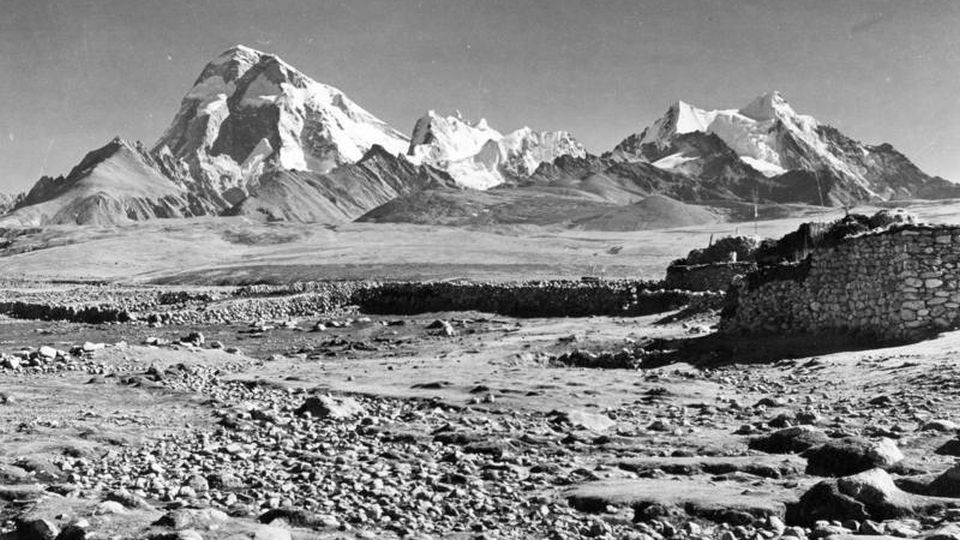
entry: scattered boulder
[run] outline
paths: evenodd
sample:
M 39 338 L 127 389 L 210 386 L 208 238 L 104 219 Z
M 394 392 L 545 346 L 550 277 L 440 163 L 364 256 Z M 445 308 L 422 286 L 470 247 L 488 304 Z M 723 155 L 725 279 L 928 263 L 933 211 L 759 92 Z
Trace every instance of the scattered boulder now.
M 309 414 L 315 418 L 327 418 L 337 420 L 342 420 L 366 414 L 363 406 L 353 398 L 349 397 L 333 397 L 328 395 L 310 397 L 295 411 L 297 415 L 302 416 Z
M 616 422 L 604 414 L 591 413 L 579 410 L 569 410 L 565 411 L 553 411 L 551 414 L 551 422 L 556 424 L 569 426 L 580 429 L 586 429 L 591 431 L 600 432 L 611 429 L 616 426 Z
M 910 494 L 898 488 L 889 474 L 880 468 L 876 468 L 854 475 L 841 478 L 825 480 L 815 485 L 802 495 L 797 503 L 788 506 L 787 517 L 788 522 L 808 526 L 820 520 L 832 521 L 837 520 L 883 520 L 903 518 L 928 513 L 944 506 L 945 500 Z
M 17 523 L 17 538 L 36 540 L 54 540 L 60 535 L 60 529 L 56 524 L 47 519 L 30 519 L 32 520 L 21 521 Z
M 960 438 L 955 438 L 949 440 L 937 448 L 935 449 L 935 453 L 941 455 L 957 456 L 960 457 Z
M 857 437 L 849 437 L 844 439 L 832 440 L 806 451 L 803 455 L 808 461 L 806 473 L 821 476 L 848 476 L 875 468 L 887 469 L 902 460 L 904 456 L 891 439 L 884 438 L 877 442 Z
M 202 347 L 205 342 L 205 337 L 202 333 L 198 332 L 192 332 L 180 340 L 180 342 L 185 344 L 192 345 L 198 347 Z
M 947 432 L 956 431 L 960 426 L 957 424 L 949 420 L 940 419 L 936 419 L 927 422 L 920 427 L 921 431 L 928 431 Z
M 770 434 L 751 439 L 748 444 L 749 448 L 768 453 L 780 454 L 799 453 L 826 443 L 829 439 L 825 433 L 813 427 L 803 425 L 785 428 Z
M 434 321 L 429 325 L 428 324 L 427 329 L 433 330 L 439 335 L 446 337 L 453 337 L 457 335 L 456 331 L 451 324 L 447 321 L 438 319 Z
M 927 486 L 926 494 L 945 497 L 960 498 L 960 464 L 956 464 L 940 475 Z
M 313 529 L 334 528 L 339 526 L 339 522 L 333 517 L 329 515 L 311 512 L 298 508 L 283 507 L 269 510 L 257 517 L 259 522 L 268 525 L 279 520 L 290 526 Z
M 107 346 L 103 343 L 94 343 L 89 341 L 84 343 L 81 347 L 82 352 L 87 353 L 91 353 L 105 348 Z
M 229 519 L 226 513 L 219 510 L 210 508 L 202 509 L 193 509 L 183 508 L 168 512 L 157 521 L 154 525 L 167 527 L 177 530 L 181 530 L 189 528 L 209 529 L 215 527 Z

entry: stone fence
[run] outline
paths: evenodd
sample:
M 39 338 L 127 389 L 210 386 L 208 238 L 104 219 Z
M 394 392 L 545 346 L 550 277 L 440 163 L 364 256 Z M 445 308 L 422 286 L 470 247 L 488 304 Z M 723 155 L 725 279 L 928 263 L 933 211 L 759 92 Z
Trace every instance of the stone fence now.
M 726 291 L 734 277 L 748 274 L 756 270 L 758 266 L 753 262 L 717 262 L 708 264 L 690 265 L 675 264 L 668 267 L 664 283 L 664 287 L 668 289 L 679 289 L 697 291 Z
M 718 305 L 723 293 L 664 289 L 661 282 L 630 280 L 608 280 L 590 281 L 556 280 L 551 281 L 495 282 L 315 282 L 282 286 L 259 286 L 219 290 L 159 290 L 155 289 L 111 290 L 108 295 L 100 288 L 73 288 L 60 294 L 30 293 L 22 300 L 0 298 L 0 314 L 20 318 L 52 319 L 91 323 L 137 321 L 171 324 L 220 324 L 309 317 L 355 309 L 371 314 L 396 315 L 446 311 L 478 311 L 518 317 L 578 317 L 595 315 L 636 316 L 675 310 L 688 305 Z M 9 291 L 7 296 L 14 297 L 16 292 Z
M 596 282 L 558 281 L 539 281 L 504 283 L 482 283 L 414 282 L 382 283 L 377 286 L 358 290 L 353 300 L 364 312 L 383 314 L 411 314 L 441 311 L 479 311 L 519 317 L 577 317 L 595 315 L 637 316 L 674 310 L 690 303 L 691 299 L 703 293 L 662 289 L 661 284 L 653 282 L 622 280 L 605 280 Z
M 806 261 L 799 264 L 765 269 L 751 274 L 732 289 L 720 325 L 721 331 L 728 333 L 755 333 L 836 332 L 869 335 L 885 340 L 915 339 L 935 332 L 960 327 L 960 226 L 934 226 L 906 225 L 853 237 L 834 247 L 815 249 Z

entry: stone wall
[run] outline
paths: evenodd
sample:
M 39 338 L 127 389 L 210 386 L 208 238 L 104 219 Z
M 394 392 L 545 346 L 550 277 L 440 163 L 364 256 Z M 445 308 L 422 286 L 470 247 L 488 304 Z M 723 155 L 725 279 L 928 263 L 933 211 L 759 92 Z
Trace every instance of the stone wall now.
M 752 262 L 718 262 L 714 263 L 695 265 L 671 265 L 667 269 L 664 285 L 666 289 L 680 289 L 696 291 L 726 291 L 734 277 L 740 275 L 745 275 L 756 270 L 757 266 Z
M 310 317 L 356 308 L 370 314 L 411 314 L 445 311 L 478 311 L 520 317 L 552 317 L 605 315 L 636 316 L 675 310 L 693 303 L 713 306 L 723 297 L 722 293 L 664 289 L 661 282 L 628 280 L 572 281 L 495 282 L 371 282 L 355 281 L 302 283 L 284 286 L 262 286 L 216 289 L 161 290 L 154 288 L 131 288 L 74 287 L 53 293 L 25 290 L 20 301 L 12 288 L 0 295 L 0 313 L 21 318 L 55 319 L 94 323 L 130 320 L 166 324 L 219 324 Z
M 753 333 L 838 332 L 868 335 L 887 340 L 914 339 L 937 331 L 960 327 L 960 226 L 926 226 L 908 225 L 853 237 L 834 247 L 815 249 L 805 262 L 798 265 L 762 270 L 749 275 L 732 291 L 721 321 L 721 331 L 729 333 Z
M 385 283 L 358 291 L 353 300 L 364 312 L 383 314 L 411 314 L 440 311 L 479 311 L 519 317 L 572 317 L 596 315 L 613 315 L 632 316 L 656 313 L 677 309 L 689 303 L 698 293 L 687 291 L 662 290 L 659 283 L 627 280 L 605 280 L 597 282 L 563 281 L 540 281 L 504 283 L 466 283 L 432 282 Z

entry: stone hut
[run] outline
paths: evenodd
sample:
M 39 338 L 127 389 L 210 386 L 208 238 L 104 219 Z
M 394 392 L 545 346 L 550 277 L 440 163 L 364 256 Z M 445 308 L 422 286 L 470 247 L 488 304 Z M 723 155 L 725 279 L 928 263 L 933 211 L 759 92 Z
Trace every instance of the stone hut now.
M 850 237 L 831 247 L 816 247 L 802 262 L 764 268 L 748 275 L 732 288 L 727 308 L 723 312 L 720 328 L 724 333 L 761 333 L 784 334 L 799 332 L 826 332 L 868 335 L 887 340 L 915 339 L 942 330 L 960 327 L 960 226 L 906 224 Z

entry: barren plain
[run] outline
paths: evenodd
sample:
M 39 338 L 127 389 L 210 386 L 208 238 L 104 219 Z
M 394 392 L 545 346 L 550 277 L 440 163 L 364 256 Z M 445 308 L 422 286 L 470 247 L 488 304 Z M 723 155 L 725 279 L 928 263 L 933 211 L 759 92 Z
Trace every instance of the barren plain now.
M 960 538 L 960 475 L 952 468 L 957 449 L 959 335 L 953 331 L 919 343 L 883 344 L 845 336 L 730 337 L 716 334 L 717 306 L 561 318 L 475 311 L 426 311 L 409 306 L 375 309 L 325 296 L 325 288 L 365 282 L 422 281 L 511 283 L 534 280 L 566 280 L 577 287 L 659 280 L 669 262 L 717 237 L 738 233 L 778 237 L 805 221 L 837 219 L 843 211 L 767 221 L 624 233 L 523 228 L 454 228 L 406 225 L 352 224 L 334 227 L 254 223 L 241 218 L 152 221 L 126 227 L 53 227 L 8 238 L 0 266 L 4 281 L 0 327 L 0 501 L 7 538 L 639 538 L 802 539 L 858 535 L 936 538 Z M 910 210 L 930 222 L 951 222 L 959 209 L 954 202 L 913 204 Z

